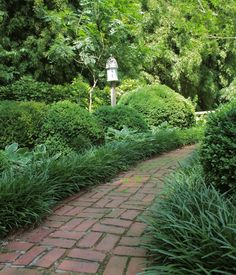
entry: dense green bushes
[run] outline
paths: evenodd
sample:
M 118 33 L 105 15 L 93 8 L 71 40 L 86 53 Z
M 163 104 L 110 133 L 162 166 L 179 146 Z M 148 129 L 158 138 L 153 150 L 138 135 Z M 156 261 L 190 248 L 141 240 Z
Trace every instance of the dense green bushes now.
M 43 103 L 29 102 L 25 102 L 19 103 L 11 101 L 0 101 L 0 126 L 1 124 L 0 133 L 0 148 L 4 148 L 8 144 L 15 142 L 19 143 L 21 147 L 27 147 L 32 148 L 36 143 L 40 133 L 48 107 Z
M 206 126 L 205 137 L 202 145 L 201 152 L 201 157 L 204 170 L 206 175 L 206 179 L 208 183 L 216 185 L 224 191 L 232 188 L 236 189 L 236 101 L 235 101 L 222 107 L 214 113 L 209 116 L 208 121 Z
M 93 145 L 98 145 L 104 142 L 104 135 L 102 127 L 95 118 L 87 111 L 79 106 L 78 104 L 67 101 L 61 101 L 48 106 L 43 103 L 31 102 L 0 101 L 0 121 L 1 125 L 0 134 L 0 149 L 16 141 L 21 147 L 33 148 L 36 144 L 45 143 L 51 152 L 59 152 L 68 153 L 73 150 L 80 151 L 90 147 Z
M 106 131 L 109 127 L 116 129 L 116 130 L 120 130 L 125 126 L 129 128 L 129 129 L 136 130 L 140 132 L 144 132 L 148 130 L 148 127 L 146 123 L 140 114 L 134 109 L 127 106 L 124 106 L 120 105 L 122 106 L 110 107 L 112 106 L 107 106 L 101 107 L 96 110 L 95 115 L 103 126 Z
M 102 128 L 99 124 L 97 120 L 87 111 L 78 106 L 76 103 L 72 103 L 68 101 L 61 101 L 53 104 L 50 108 L 48 112 L 44 123 L 42 129 L 41 140 L 42 142 L 52 146 L 56 149 L 58 143 L 61 148 L 65 146 L 72 149 L 76 151 L 80 151 L 90 147 L 93 145 L 98 145 L 104 142 L 104 134 Z
M 162 85 L 153 85 L 140 88 L 136 90 L 126 94 L 121 97 L 119 104 L 123 105 L 127 105 L 136 109 L 139 113 L 143 115 L 145 119 L 149 126 L 158 126 L 162 123 L 167 121 L 171 126 L 184 128 L 185 127 L 189 127 L 194 124 L 194 108 L 190 102 L 182 96 L 172 90 L 166 86 Z
M 45 154 L 42 155 L 42 161 L 34 161 L 27 163 L 27 166 L 19 165 L 13 169 L 2 172 L 0 179 L 0 235 L 2 236 L 14 228 L 19 228 L 33 223 L 37 223 L 50 212 L 51 207 L 59 200 L 74 192 L 78 191 L 83 187 L 104 182 L 112 178 L 120 171 L 125 170 L 131 165 L 138 161 L 146 158 L 181 146 L 190 143 L 197 142 L 199 137 L 199 129 L 184 130 L 185 134 L 185 140 L 181 138 L 183 130 L 164 130 L 160 131 L 155 134 L 148 133 L 138 137 L 131 141 L 115 142 L 109 143 L 99 148 L 91 150 L 84 154 L 73 154 L 57 159 L 45 158 Z
M 89 85 L 80 79 L 75 79 L 71 84 L 63 85 L 53 85 L 46 82 L 40 82 L 35 80 L 31 77 L 24 76 L 22 78 L 10 85 L 0 87 L 0 100 L 28 101 L 35 101 L 40 102 L 51 103 L 63 100 L 69 100 L 77 103 L 84 107 L 88 107 L 88 97 Z
M 236 258 L 236 244 L 235 240 L 236 232 L 236 206 L 231 203 L 231 201 L 222 195 L 214 188 L 205 184 L 201 166 L 199 162 L 195 160 L 186 167 L 181 169 L 177 172 L 169 179 L 164 191 L 150 210 L 149 217 L 144 219 L 148 225 L 146 235 L 148 242 L 144 245 L 149 250 L 151 263 L 144 274 L 148 275 L 163 274 L 183 275 L 193 274 L 197 275 L 206 274 L 236 274 L 236 267 L 234 263 Z

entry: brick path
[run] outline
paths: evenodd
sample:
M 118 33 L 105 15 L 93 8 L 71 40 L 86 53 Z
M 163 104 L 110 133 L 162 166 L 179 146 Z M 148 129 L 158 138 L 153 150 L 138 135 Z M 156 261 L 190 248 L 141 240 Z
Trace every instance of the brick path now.
M 177 163 L 193 150 L 195 146 L 188 146 L 182 149 L 173 151 L 141 163 L 128 172 L 121 174 L 112 182 L 94 187 L 90 190 L 75 195 L 62 202 L 51 216 L 38 228 L 10 237 L 4 243 L 0 251 L 0 274 L 34 275 L 45 274 L 82 274 L 115 275 L 134 275 L 142 270 L 145 265 L 145 250 L 139 246 L 145 226 L 139 219 L 145 209 L 150 205 L 162 186 L 163 177 L 176 167 Z

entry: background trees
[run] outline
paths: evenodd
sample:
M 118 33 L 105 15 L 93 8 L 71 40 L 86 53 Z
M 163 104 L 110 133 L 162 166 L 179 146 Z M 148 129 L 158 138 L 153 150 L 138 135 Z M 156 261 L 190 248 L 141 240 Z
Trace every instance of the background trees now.
M 120 78 L 144 78 L 149 84 L 156 80 L 168 86 L 187 97 L 198 100 L 199 108 L 206 109 L 214 107 L 216 93 L 221 89 L 228 86 L 236 75 L 236 54 L 235 45 L 236 21 L 234 17 L 236 9 L 234 0 L 191 0 L 187 1 L 175 0 L 166 1 L 162 0 L 89 0 L 54 0 L 50 1 L 44 0 L 2 0 L 0 4 L 0 85 L 10 85 L 24 76 L 30 76 L 37 81 L 55 84 L 70 85 L 78 81 L 86 82 L 91 86 L 83 96 L 88 98 L 88 92 L 93 93 L 96 86 L 103 90 L 105 85 L 105 62 L 111 53 L 117 58 L 119 64 Z M 106 100 L 105 92 L 101 93 L 97 92 L 97 97 L 101 97 L 100 104 Z
M 1 23 L 0 29 L 1 33 L 0 41 L 2 62 L 1 67 L 1 84 L 6 84 L 17 79 L 25 74 L 30 74 L 38 80 L 56 84 L 59 84 L 72 81 L 79 73 L 91 83 L 98 78 L 104 80 L 104 67 L 105 61 L 110 54 L 116 55 L 119 60 L 120 67 L 123 74 L 133 75 L 137 64 L 142 55 L 139 48 L 140 43 L 137 36 L 141 19 L 139 5 L 134 2 L 125 0 L 119 1 L 98 0 L 64 1 L 57 0 L 51 1 L 36 0 L 22 1 L 11 0 L 9 1 L 3 0 L 0 7 Z
M 236 53 L 235 49 L 236 41 L 236 20 L 234 19 L 236 11 L 235 1 L 231 0 L 227 1 L 213 0 L 194 0 L 184 1 L 180 0 L 170 1 L 160 0 L 156 1 L 152 0 L 143 0 L 143 9 L 145 12 L 145 18 L 143 26 L 146 44 L 150 51 L 145 66 L 145 70 L 150 73 L 158 76 L 161 82 L 171 87 L 185 96 L 193 98 L 197 95 L 199 106 L 204 109 L 213 108 L 216 94 L 221 88 L 229 85 L 236 73 Z

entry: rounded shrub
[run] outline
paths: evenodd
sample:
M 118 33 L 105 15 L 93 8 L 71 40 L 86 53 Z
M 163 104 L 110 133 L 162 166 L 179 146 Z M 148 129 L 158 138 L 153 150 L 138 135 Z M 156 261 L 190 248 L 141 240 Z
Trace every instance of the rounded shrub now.
M 207 181 L 208 182 L 217 186 L 224 191 L 232 188 L 236 189 L 236 101 L 235 101 L 223 106 L 214 113 L 210 114 L 206 125 L 205 136 L 202 143 L 201 152 L 201 158 Z
M 139 132 L 144 132 L 148 130 L 148 126 L 141 115 L 134 109 L 130 107 L 121 105 L 113 107 L 109 106 L 105 106 L 101 107 L 96 110 L 95 115 L 103 126 L 106 131 L 109 127 L 119 130 L 120 130 L 125 126 L 130 129 L 135 130 Z
M 41 127 L 42 127 L 47 110 L 47 106 L 43 103 L 31 102 L 24 102 L 4 101 L 0 101 L 0 122 L 1 126 L 0 133 L 0 148 L 3 148 L 7 145 L 16 142 L 22 147 L 26 147 L 30 148 L 34 147 L 41 131 Z
M 52 143 L 54 148 L 57 146 L 56 144 L 57 140 L 59 142 L 58 146 L 61 148 L 62 144 L 65 144 L 70 148 L 76 151 L 81 151 L 88 148 L 92 145 L 98 145 L 104 143 L 104 136 L 103 129 L 95 118 L 86 110 L 82 108 L 77 104 L 69 101 L 63 101 L 52 104 L 47 114 L 45 122 L 43 126 L 40 142 L 48 144 Z
M 142 115 L 149 126 L 158 126 L 164 122 L 167 122 L 171 126 L 183 128 L 185 127 L 189 127 L 194 124 L 195 120 L 194 112 L 194 108 L 190 101 L 185 98 L 168 87 L 164 85 L 152 85 L 143 87 L 123 95 L 118 103 L 121 105 L 127 105 L 134 108 Z

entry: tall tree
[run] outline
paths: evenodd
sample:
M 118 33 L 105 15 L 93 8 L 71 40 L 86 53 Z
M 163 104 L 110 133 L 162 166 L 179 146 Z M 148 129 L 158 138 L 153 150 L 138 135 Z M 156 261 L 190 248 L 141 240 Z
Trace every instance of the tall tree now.
M 70 82 L 73 78 L 79 74 L 83 75 L 93 86 L 97 82 L 98 78 L 104 81 L 104 72 L 105 60 L 113 53 L 118 59 L 122 74 L 127 74 L 131 76 L 139 69 L 142 57 L 141 50 L 141 45 L 138 38 L 141 20 L 140 5 L 138 0 L 134 1 L 122 0 L 82 0 L 78 1 L 70 0 L 24 0 L 20 1 L 14 0 L 1 0 L 0 9 L 0 53 L 1 57 L 0 74 L 0 83 L 5 84 L 13 81 L 26 74 L 32 75 L 35 79 L 52 83 L 63 83 Z
M 199 100 L 200 107 L 204 109 L 212 108 L 214 103 L 216 92 L 231 82 L 236 73 L 236 18 L 235 20 L 236 9 L 235 0 L 191 0 L 187 1 L 177 0 L 143 0 L 142 3 L 145 17 L 143 29 L 145 34 L 146 44 L 149 48 L 149 56 L 145 63 L 146 71 L 150 73 L 158 76 L 161 82 L 171 87 L 185 96 L 193 98 L 197 95 Z

